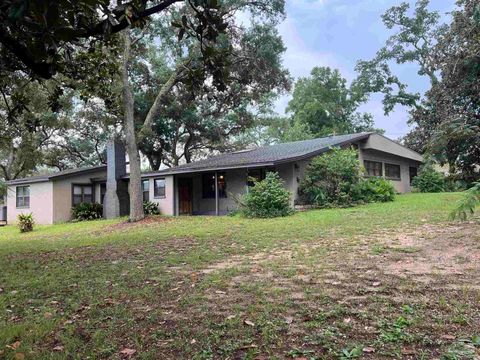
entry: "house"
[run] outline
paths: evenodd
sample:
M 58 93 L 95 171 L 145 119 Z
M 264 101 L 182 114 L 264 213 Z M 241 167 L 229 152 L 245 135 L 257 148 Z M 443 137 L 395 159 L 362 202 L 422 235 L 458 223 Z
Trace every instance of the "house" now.
M 374 133 L 358 133 L 280 144 L 213 156 L 203 160 L 167 169 L 142 174 L 142 188 L 144 200 L 156 202 L 162 214 L 169 215 L 222 215 L 236 209 L 235 198 L 247 192 L 251 185 L 250 178 L 263 179 L 267 171 L 276 171 L 284 181 L 286 187 L 292 194 L 292 206 L 297 198 L 298 188 L 306 167 L 312 158 L 328 151 L 333 147 L 353 147 L 358 149 L 359 158 L 369 176 L 382 176 L 392 181 L 397 191 L 402 194 L 411 190 L 411 178 L 417 175 L 418 168 L 423 160 L 421 155 L 381 135 Z M 8 182 L 7 206 L 8 220 L 14 222 L 18 214 L 32 212 L 37 223 L 48 224 L 69 221 L 72 206 L 82 202 L 96 202 L 104 204 L 104 217 L 111 218 L 129 214 L 128 185 L 129 177 L 127 170 L 124 146 L 117 142 L 112 142 L 107 148 L 107 165 L 69 170 L 47 175 L 37 176 L 15 180 Z

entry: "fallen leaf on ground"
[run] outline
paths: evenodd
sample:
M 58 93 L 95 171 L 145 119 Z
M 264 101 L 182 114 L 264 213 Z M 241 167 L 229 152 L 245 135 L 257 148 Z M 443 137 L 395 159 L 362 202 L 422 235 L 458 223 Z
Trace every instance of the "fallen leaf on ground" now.
M 232 319 L 236 318 L 236 315 L 229 315 L 229 317 L 228 315 L 226 319 L 228 320 L 232 320 Z
M 253 322 L 249 320 L 245 320 L 244 323 L 249 326 L 253 326 L 252 327 L 256 325 L 253 323 Z
M 44 313 L 44 317 L 45 319 L 49 319 L 53 317 L 53 314 L 49 312 L 45 312 L 47 313 Z
M 375 352 L 375 348 L 371 347 L 366 347 L 361 350 L 365 353 L 373 353 Z
M 193 339 L 190 341 L 190 345 L 191 343 L 192 345 L 196 343 L 196 341 L 197 340 Z
M 25 358 L 25 357 L 24 353 L 16 353 L 15 355 L 15 359 L 18 360 L 24 360 Z
M 21 344 L 21 342 L 20 341 L 16 341 L 10 345 L 7 345 L 7 347 L 12 349 L 15 350 L 19 348 Z
M 216 290 L 215 293 L 218 294 L 222 294 L 223 295 L 227 293 L 225 292 L 220 290 Z
M 64 350 L 64 347 L 60 345 L 56 346 L 53 348 L 53 351 L 57 351 L 60 352 Z
M 373 282 L 372 285 L 374 287 L 379 287 L 381 284 L 381 282 Z
M 293 323 L 293 319 L 294 321 L 293 317 L 289 316 L 285 318 L 285 322 L 288 324 L 289 324 Z
M 453 335 L 448 335 L 449 334 L 445 335 L 442 335 L 441 338 L 445 340 L 454 340 L 457 338 Z
M 136 350 L 134 349 L 126 348 L 122 350 L 121 349 L 120 354 L 128 356 L 134 355 L 136 352 Z

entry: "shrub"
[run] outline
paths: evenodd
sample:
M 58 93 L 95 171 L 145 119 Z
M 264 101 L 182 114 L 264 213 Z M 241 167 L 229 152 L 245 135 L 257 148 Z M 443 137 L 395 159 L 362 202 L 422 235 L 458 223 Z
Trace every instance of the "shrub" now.
M 460 201 L 456 209 L 452 212 L 451 217 L 454 218 L 458 218 L 464 221 L 470 216 L 474 214 L 477 207 L 480 206 L 480 182 L 474 184 L 471 188 L 465 191 L 463 197 Z
M 322 207 L 349 205 L 353 202 L 352 196 L 354 188 L 360 179 L 360 165 L 358 160 L 357 153 L 354 149 L 347 149 L 343 150 L 336 148 L 329 152 L 313 159 L 306 169 L 304 178 L 299 187 L 300 201 L 304 204 L 316 205 Z
M 425 165 L 420 168 L 419 175 L 413 178 L 412 185 L 417 188 L 419 192 L 426 193 L 432 193 L 441 192 L 445 191 L 446 187 L 445 176 L 439 172 L 434 169 L 431 163 L 427 162 Z
M 35 223 L 32 212 L 28 214 L 19 214 L 17 218 L 18 220 L 18 226 L 20 230 L 21 233 L 33 231 L 33 228 Z
M 80 203 L 72 208 L 72 215 L 73 221 L 85 221 L 92 220 L 101 219 L 103 215 L 103 205 L 96 203 Z
M 160 215 L 160 211 L 157 203 L 149 201 L 145 201 L 147 202 L 143 202 L 143 208 L 145 215 Z
M 356 184 L 353 197 L 355 201 L 370 202 L 384 202 L 393 201 L 395 197 L 396 192 L 394 187 L 392 183 L 384 178 L 374 177 L 370 177 L 368 178 L 362 179 Z
M 241 206 L 241 211 L 246 217 L 269 218 L 291 215 L 293 211 L 290 205 L 290 193 L 286 190 L 282 181 L 277 173 L 272 172 L 268 172 L 265 179 L 261 181 L 254 180 L 254 186 L 250 188 L 249 192 L 243 198 Z

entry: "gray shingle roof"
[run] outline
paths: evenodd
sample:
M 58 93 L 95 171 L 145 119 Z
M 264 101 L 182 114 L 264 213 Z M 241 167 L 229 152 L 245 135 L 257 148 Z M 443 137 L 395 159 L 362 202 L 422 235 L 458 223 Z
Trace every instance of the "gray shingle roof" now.
M 249 150 L 241 151 L 213 156 L 209 158 L 191 163 L 177 166 L 173 168 L 145 174 L 146 175 L 178 173 L 211 169 L 222 169 L 251 166 L 272 165 L 287 161 L 292 161 L 324 152 L 333 146 L 339 146 L 363 139 L 368 137 L 371 133 L 359 133 L 352 134 L 333 136 L 308 140 L 284 143 L 261 147 Z
M 34 176 L 8 181 L 5 183 L 8 185 L 13 185 L 27 183 L 43 182 L 58 178 L 60 178 L 81 173 L 86 173 L 104 169 L 106 170 L 106 165 L 98 165 L 100 166 L 88 167 L 84 167 L 73 169 L 68 169 L 63 171 L 47 174 Z

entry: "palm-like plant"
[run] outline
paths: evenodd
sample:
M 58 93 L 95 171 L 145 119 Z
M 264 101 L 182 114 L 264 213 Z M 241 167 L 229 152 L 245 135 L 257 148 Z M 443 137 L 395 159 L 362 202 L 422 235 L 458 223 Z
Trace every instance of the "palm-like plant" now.
M 476 207 L 480 205 L 480 182 L 476 182 L 474 186 L 464 192 L 464 196 L 459 202 L 459 204 L 456 209 L 452 212 L 451 216 L 453 219 L 457 218 L 464 221 L 470 216 L 474 214 Z

